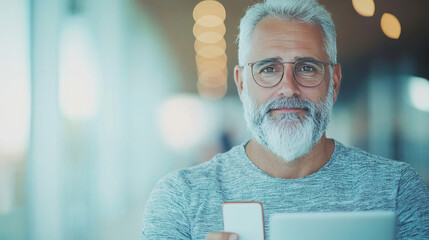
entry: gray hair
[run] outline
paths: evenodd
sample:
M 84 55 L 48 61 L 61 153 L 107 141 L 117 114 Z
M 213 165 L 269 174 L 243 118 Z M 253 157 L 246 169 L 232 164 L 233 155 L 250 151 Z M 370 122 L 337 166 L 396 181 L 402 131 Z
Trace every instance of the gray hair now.
M 239 29 L 239 34 L 237 39 L 238 43 L 238 60 L 240 66 L 244 66 L 246 55 L 248 51 L 253 31 L 258 22 L 267 17 L 273 17 L 284 20 L 291 21 L 300 21 L 313 26 L 315 24 L 321 27 L 324 43 L 324 49 L 329 59 L 330 63 L 335 64 L 337 63 L 336 33 L 334 24 L 330 14 L 326 9 L 315 0 L 266 0 L 265 2 L 256 4 L 250 7 L 246 12 L 245 16 L 241 19 Z

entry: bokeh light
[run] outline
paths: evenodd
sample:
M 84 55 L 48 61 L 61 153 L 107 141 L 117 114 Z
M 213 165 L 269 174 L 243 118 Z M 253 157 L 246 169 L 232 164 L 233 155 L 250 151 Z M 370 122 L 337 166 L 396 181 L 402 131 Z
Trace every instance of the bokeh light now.
M 200 95 L 201 96 L 207 99 L 216 100 L 223 98 L 226 95 L 227 91 L 227 85 L 226 83 L 218 87 L 208 87 L 205 85 L 198 82 L 197 88 L 198 86 L 198 92 Z
M 429 80 L 419 77 L 413 76 L 409 78 L 409 83 L 408 87 L 410 99 L 412 106 L 421 111 L 429 112 Z
M 208 45 L 203 47 L 202 47 L 198 50 L 197 54 L 202 56 L 206 58 L 215 58 L 223 55 L 224 53 L 225 55 L 225 47 L 220 46 L 216 45 Z
M 202 1 L 195 6 L 193 13 L 194 20 L 196 21 L 193 28 L 193 33 L 196 39 L 194 44 L 194 48 L 196 52 L 196 61 L 198 76 L 198 81 L 197 86 L 200 96 L 209 99 L 220 99 L 226 94 L 227 88 L 228 71 L 227 67 L 226 44 L 224 37 L 226 30 L 225 24 L 223 22 L 226 17 L 225 9 L 220 2 L 208 0 L 210 1 Z
M 216 43 L 222 40 L 226 32 L 226 28 L 224 23 L 221 24 L 214 27 L 208 27 L 195 23 L 193 29 L 193 33 L 196 39 L 197 39 L 202 42 L 209 43 Z
M 385 13 L 382 15 L 381 22 L 381 27 L 384 34 L 388 37 L 393 39 L 397 39 L 400 37 L 401 33 L 401 25 L 398 19 L 393 15 L 389 13 Z
M 220 64 L 226 64 L 227 62 L 227 56 L 228 55 L 224 54 L 218 57 L 214 58 L 206 58 L 198 54 L 197 54 L 195 58 L 195 59 L 197 66 L 200 66 L 213 61 L 218 62 Z
M 206 71 L 198 74 L 198 82 L 203 85 L 210 88 L 216 88 L 222 85 L 226 84 L 227 80 L 227 71 L 221 72 L 216 72 L 214 70 L 210 71 Z
M 2 174 L 8 174 L 9 169 L 6 169 L 6 165 L 13 164 L 22 161 L 28 149 L 28 144 L 30 135 L 32 95 L 31 76 L 30 66 L 32 66 L 31 47 L 30 21 L 27 15 L 31 12 L 25 7 L 31 4 L 27 1 L 19 1 L 4 1 L 0 2 L 0 14 L 1 18 L 0 27 L 2 31 L 2 35 L 0 47 L 0 150 L 0 178 Z M 3 204 L 10 200 L 8 192 L 6 188 L 13 187 L 9 184 L 0 179 L 0 216 L 3 210 L 11 209 Z M 0 226 L 0 238 L 4 239 L 8 237 L 2 234 Z M 15 181 L 13 176 L 11 180 Z M 38 68 L 33 71 L 37 72 Z M 12 194 L 16 194 L 14 190 Z
M 214 27 L 222 24 L 223 22 L 223 21 L 220 17 L 212 15 L 205 15 L 207 16 L 203 16 L 196 21 L 197 24 L 208 27 Z
M 216 58 L 221 56 L 225 53 L 226 47 L 226 43 L 224 39 L 223 38 L 218 42 L 213 44 L 209 44 L 196 40 L 194 44 L 194 48 L 197 54 L 198 54 L 206 58 Z
M 352 0 L 352 3 L 354 8 L 359 15 L 366 17 L 370 17 L 374 15 L 375 9 L 375 5 L 373 0 Z
M 0 139 L 0 154 L 10 155 L 21 154 L 25 152 L 29 135 L 30 119 L 30 91 L 28 82 L 24 81 L 26 79 L 18 78 L 13 78 L 19 76 L 20 69 L 18 69 L 19 65 L 11 66 L 13 65 L 8 64 L 9 69 L 3 72 L 6 79 L 1 79 L 0 82 Z
M 216 61 L 208 61 L 206 62 L 201 63 L 203 64 L 197 65 L 198 73 L 209 71 L 227 72 L 227 66 L 226 62 Z
M 226 13 L 225 9 L 221 3 L 217 1 L 207 0 L 209 1 L 202 1 L 196 5 L 193 11 L 193 17 L 196 22 L 201 25 L 211 27 L 221 24 L 222 24 L 226 17 Z
M 190 95 L 183 95 L 174 96 L 163 103 L 160 109 L 159 116 L 160 124 L 162 135 L 166 143 L 175 150 L 186 150 L 198 146 L 207 135 L 210 123 L 213 119 L 207 110 L 207 108 L 198 97 Z
M 60 109 L 63 115 L 71 119 L 86 119 L 94 116 L 96 112 L 97 102 L 97 89 L 96 82 L 97 74 L 95 70 L 94 56 L 88 31 L 84 26 L 80 19 L 74 19 L 65 27 L 60 44 L 60 74 L 59 91 Z

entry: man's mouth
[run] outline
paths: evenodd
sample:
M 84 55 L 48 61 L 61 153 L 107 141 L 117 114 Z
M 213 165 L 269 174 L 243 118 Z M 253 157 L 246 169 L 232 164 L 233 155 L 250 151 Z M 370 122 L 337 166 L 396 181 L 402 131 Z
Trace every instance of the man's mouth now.
M 301 111 L 303 111 L 306 109 L 302 108 L 278 108 L 270 110 L 273 112 L 282 113 L 297 113 Z

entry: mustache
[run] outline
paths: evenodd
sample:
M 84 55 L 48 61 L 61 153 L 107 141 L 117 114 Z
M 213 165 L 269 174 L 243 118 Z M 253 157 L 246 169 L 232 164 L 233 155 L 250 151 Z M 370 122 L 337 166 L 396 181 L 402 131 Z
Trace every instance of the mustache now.
M 260 107 L 260 112 L 264 115 L 269 113 L 270 111 L 281 108 L 300 108 L 304 109 L 308 111 L 309 110 L 314 109 L 314 103 L 307 99 L 303 99 L 295 97 L 283 97 L 279 99 L 274 99 L 270 100 Z

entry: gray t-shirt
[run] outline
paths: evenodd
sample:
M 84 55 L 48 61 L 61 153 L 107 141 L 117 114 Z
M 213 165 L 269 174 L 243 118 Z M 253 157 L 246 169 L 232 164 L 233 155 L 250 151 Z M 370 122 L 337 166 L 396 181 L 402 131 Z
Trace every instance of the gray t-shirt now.
M 274 213 L 298 212 L 358 211 L 387 210 L 394 211 L 397 216 L 397 228 L 396 239 L 429 239 L 429 190 L 420 176 L 406 163 L 387 159 L 367 153 L 361 150 L 343 146 L 340 142 L 335 142 L 335 149 L 328 163 L 316 172 L 306 177 L 297 179 L 280 179 L 269 176 L 252 163 L 245 153 L 245 144 L 236 146 L 226 153 L 216 155 L 212 160 L 194 167 L 173 172 L 159 181 L 147 202 L 144 213 L 141 239 L 205 239 L 208 233 L 223 231 L 222 206 L 223 202 L 248 201 L 257 201 L 263 203 L 266 237 L 269 240 L 269 217 Z

